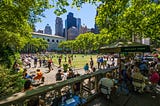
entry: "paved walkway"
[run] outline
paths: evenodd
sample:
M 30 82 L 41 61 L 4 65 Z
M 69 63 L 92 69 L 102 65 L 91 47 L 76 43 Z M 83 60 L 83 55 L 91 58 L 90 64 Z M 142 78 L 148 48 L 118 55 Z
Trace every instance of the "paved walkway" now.
M 55 76 L 59 68 L 55 65 L 53 67 L 54 70 L 53 70 L 49 72 L 48 73 L 48 68 L 44 67 L 45 66 L 39 67 L 39 61 L 36 68 L 33 68 L 34 67 L 33 60 L 31 60 L 31 66 L 32 68 L 29 68 L 28 71 L 30 74 L 36 74 L 36 70 L 39 69 L 42 71 L 45 78 L 45 80 L 44 84 L 39 85 L 41 86 L 51 84 L 56 83 L 56 80 Z M 79 73 L 81 75 L 85 74 L 85 72 L 83 68 L 84 67 L 77 69 L 72 69 L 77 72 L 75 73 Z M 115 59 L 115 63 L 117 64 L 117 61 L 116 63 L 117 59 Z M 111 61 L 108 61 L 109 64 L 111 64 Z M 98 64 L 94 64 L 96 65 Z M 96 67 L 98 66 L 94 66 Z
M 43 67 L 37 67 L 40 65 L 38 64 L 36 68 L 33 68 L 33 64 L 32 63 L 32 68 L 28 68 L 28 72 L 31 74 L 36 74 L 36 70 L 39 69 L 43 72 L 43 77 L 44 75 L 45 79 L 44 83 L 39 86 L 41 86 L 51 84 L 56 83 L 56 79 L 55 76 L 58 70 L 58 69 L 62 69 L 60 68 L 58 68 L 58 67 L 54 65 L 53 68 L 53 70 L 49 72 L 48 73 L 48 68 L 41 66 Z M 79 69 L 72 69 L 75 71 L 82 75 L 85 73 L 83 69 L 83 68 Z

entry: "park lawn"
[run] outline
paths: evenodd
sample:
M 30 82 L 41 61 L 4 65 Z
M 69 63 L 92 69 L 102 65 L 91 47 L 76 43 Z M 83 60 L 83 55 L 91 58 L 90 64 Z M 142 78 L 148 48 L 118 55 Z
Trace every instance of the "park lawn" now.
M 83 68 L 86 63 L 88 63 L 89 65 L 90 59 L 92 57 L 94 62 L 94 66 L 98 64 L 96 63 L 97 57 L 97 55 L 88 55 L 78 54 L 74 54 L 73 56 L 73 60 L 70 61 L 72 61 L 71 64 L 72 62 L 72 67 L 75 68 Z M 58 57 L 61 55 L 59 54 L 54 54 L 53 58 L 52 59 L 54 64 L 57 65 L 58 65 Z M 68 54 L 67 57 L 67 62 L 65 62 L 63 53 L 62 55 L 62 66 L 64 63 L 68 63 Z

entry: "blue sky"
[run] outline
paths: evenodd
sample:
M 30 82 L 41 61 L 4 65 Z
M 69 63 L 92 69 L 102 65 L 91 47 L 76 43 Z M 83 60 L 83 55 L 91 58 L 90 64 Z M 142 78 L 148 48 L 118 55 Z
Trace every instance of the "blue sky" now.
M 65 25 L 65 20 L 67 16 L 68 12 L 70 12 L 74 13 L 74 17 L 79 18 L 81 18 L 81 22 L 82 26 L 84 24 L 89 28 L 93 28 L 95 23 L 96 10 L 96 6 L 94 5 L 88 4 L 84 4 L 80 10 L 76 10 L 78 9 L 76 8 L 67 7 L 67 13 L 64 14 L 60 16 L 63 20 L 63 28 Z M 53 13 L 54 9 L 48 9 L 50 10 L 46 10 L 44 13 L 44 14 L 46 17 L 47 18 L 42 18 L 42 22 L 38 23 L 36 23 L 36 30 L 42 29 L 43 31 L 45 27 L 48 23 L 51 26 L 52 30 L 52 34 L 56 33 L 55 32 L 55 23 L 56 15 Z

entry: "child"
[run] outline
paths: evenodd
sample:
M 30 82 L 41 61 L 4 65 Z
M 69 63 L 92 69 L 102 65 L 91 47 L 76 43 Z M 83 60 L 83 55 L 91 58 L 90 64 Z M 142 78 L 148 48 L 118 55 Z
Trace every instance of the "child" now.
M 87 62 L 86 65 L 84 67 L 85 72 L 87 75 L 90 71 L 89 70 L 89 66 Z

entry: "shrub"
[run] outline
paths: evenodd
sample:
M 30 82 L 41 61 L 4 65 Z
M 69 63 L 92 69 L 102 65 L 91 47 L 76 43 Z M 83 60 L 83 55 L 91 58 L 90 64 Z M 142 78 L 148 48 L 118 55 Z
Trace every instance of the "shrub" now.
M 0 66 L 0 98 L 3 97 L 8 96 L 14 93 L 16 93 L 22 90 L 23 86 L 23 84 L 22 73 L 12 73 L 12 70 L 11 69 L 7 69 L 3 66 Z

